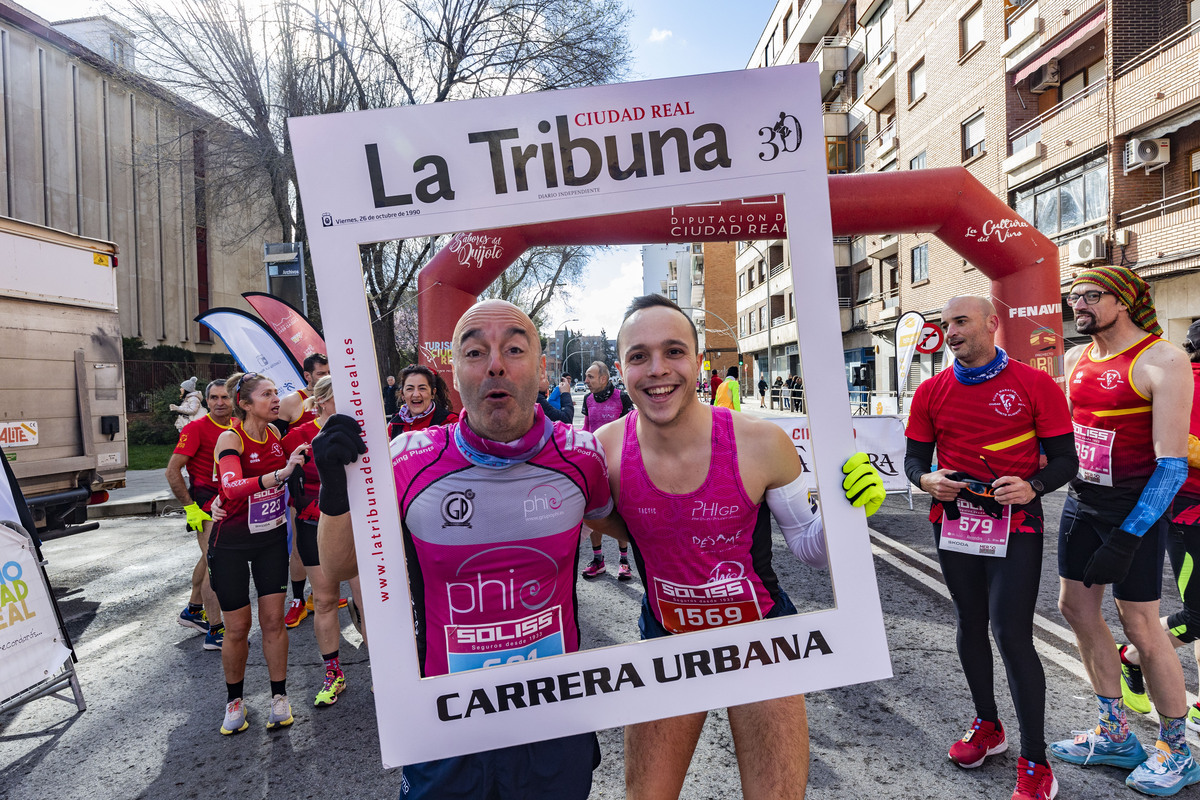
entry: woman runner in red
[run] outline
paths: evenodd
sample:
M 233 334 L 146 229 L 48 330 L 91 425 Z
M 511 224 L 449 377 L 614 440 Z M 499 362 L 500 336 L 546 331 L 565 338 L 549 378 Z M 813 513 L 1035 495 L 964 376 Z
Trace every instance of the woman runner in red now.
M 294 722 L 286 693 L 288 638 L 283 626 L 284 600 L 288 578 L 288 551 L 284 484 L 295 469 L 303 463 L 309 444 L 302 444 L 286 457 L 279 433 L 271 423 L 278 418 L 280 401 L 273 382 L 263 376 L 248 373 L 232 375 L 226 383 L 241 425 L 223 433 L 216 441 L 221 505 L 226 515 L 213 525 L 208 548 L 209 579 L 221 607 L 227 631 L 221 657 L 227 686 L 227 706 L 220 733 L 227 735 L 244 731 L 248 726 L 242 695 L 252 617 L 249 596 L 249 582 L 252 575 L 258 596 L 259 620 L 273 698 L 266 728 L 272 730 Z

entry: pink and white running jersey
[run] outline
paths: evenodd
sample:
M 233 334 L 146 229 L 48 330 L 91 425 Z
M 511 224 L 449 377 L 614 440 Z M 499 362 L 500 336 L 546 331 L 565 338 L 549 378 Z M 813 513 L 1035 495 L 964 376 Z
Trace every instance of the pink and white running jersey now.
M 771 566 L 771 538 L 770 515 L 766 505 L 751 503 L 740 479 L 731 410 L 714 406 L 711 440 L 712 454 L 707 478 L 696 491 L 683 495 L 668 494 L 655 487 L 646 472 L 637 437 L 637 410 L 631 412 L 625 424 L 621 462 L 621 492 L 616 506 L 628 528 L 650 607 L 659 623 L 672 634 L 762 619 L 779 599 L 779 584 Z
M 391 442 L 392 462 L 400 508 L 423 676 L 432 676 L 576 651 L 579 640 L 573 592 L 582 519 L 604 518 L 613 510 L 603 450 L 592 435 L 549 420 L 539 408 L 533 430 L 512 446 L 482 440 L 467 428 L 466 420 L 400 435 Z

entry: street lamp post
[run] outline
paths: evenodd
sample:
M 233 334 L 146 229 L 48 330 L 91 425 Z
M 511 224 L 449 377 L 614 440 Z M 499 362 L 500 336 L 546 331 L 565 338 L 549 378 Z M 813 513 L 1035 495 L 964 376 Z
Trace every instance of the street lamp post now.
M 773 321 L 771 307 L 771 292 L 770 288 L 771 266 L 769 259 L 756 244 L 750 241 L 745 241 L 746 245 L 753 248 L 759 255 L 765 265 L 766 273 L 767 313 L 768 318 L 767 323 L 767 384 L 769 389 L 773 387 L 772 368 L 772 335 Z

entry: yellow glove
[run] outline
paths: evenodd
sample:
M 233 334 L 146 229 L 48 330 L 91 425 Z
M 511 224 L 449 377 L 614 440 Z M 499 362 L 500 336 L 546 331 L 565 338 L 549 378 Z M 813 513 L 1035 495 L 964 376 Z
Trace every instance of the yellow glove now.
M 211 521 L 212 517 L 201 509 L 196 502 L 194 502 L 184 507 L 187 519 L 187 526 L 197 533 L 202 532 L 204 522 Z
M 863 507 L 868 518 L 881 507 L 886 495 L 881 476 L 871 464 L 866 453 L 860 452 L 850 457 L 843 465 L 843 473 L 847 475 L 842 485 L 847 497 L 855 507 Z
M 1189 433 L 1188 440 L 1188 466 L 1192 468 L 1200 468 L 1200 438 Z

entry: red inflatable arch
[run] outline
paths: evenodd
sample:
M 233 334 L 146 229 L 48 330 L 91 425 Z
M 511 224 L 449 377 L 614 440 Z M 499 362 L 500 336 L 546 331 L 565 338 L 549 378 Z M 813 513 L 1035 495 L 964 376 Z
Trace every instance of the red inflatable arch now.
M 1057 246 L 976 180 L 964 167 L 911 171 L 829 176 L 833 236 L 897 233 L 932 233 L 988 277 L 1001 321 L 998 342 L 1012 357 L 1058 376 L 1061 372 L 1062 340 L 1061 296 Z M 430 261 L 418 276 L 418 324 L 422 363 L 444 372 L 449 366 L 452 332 L 456 322 L 482 291 L 529 247 L 568 244 L 629 244 L 772 239 L 786 236 L 783 197 L 766 197 L 690 207 L 697 216 L 750 216 L 763 222 L 743 226 L 742 236 L 715 229 L 706 236 L 703 228 L 677 224 L 680 209 L 663 209 L 459 234 Z

